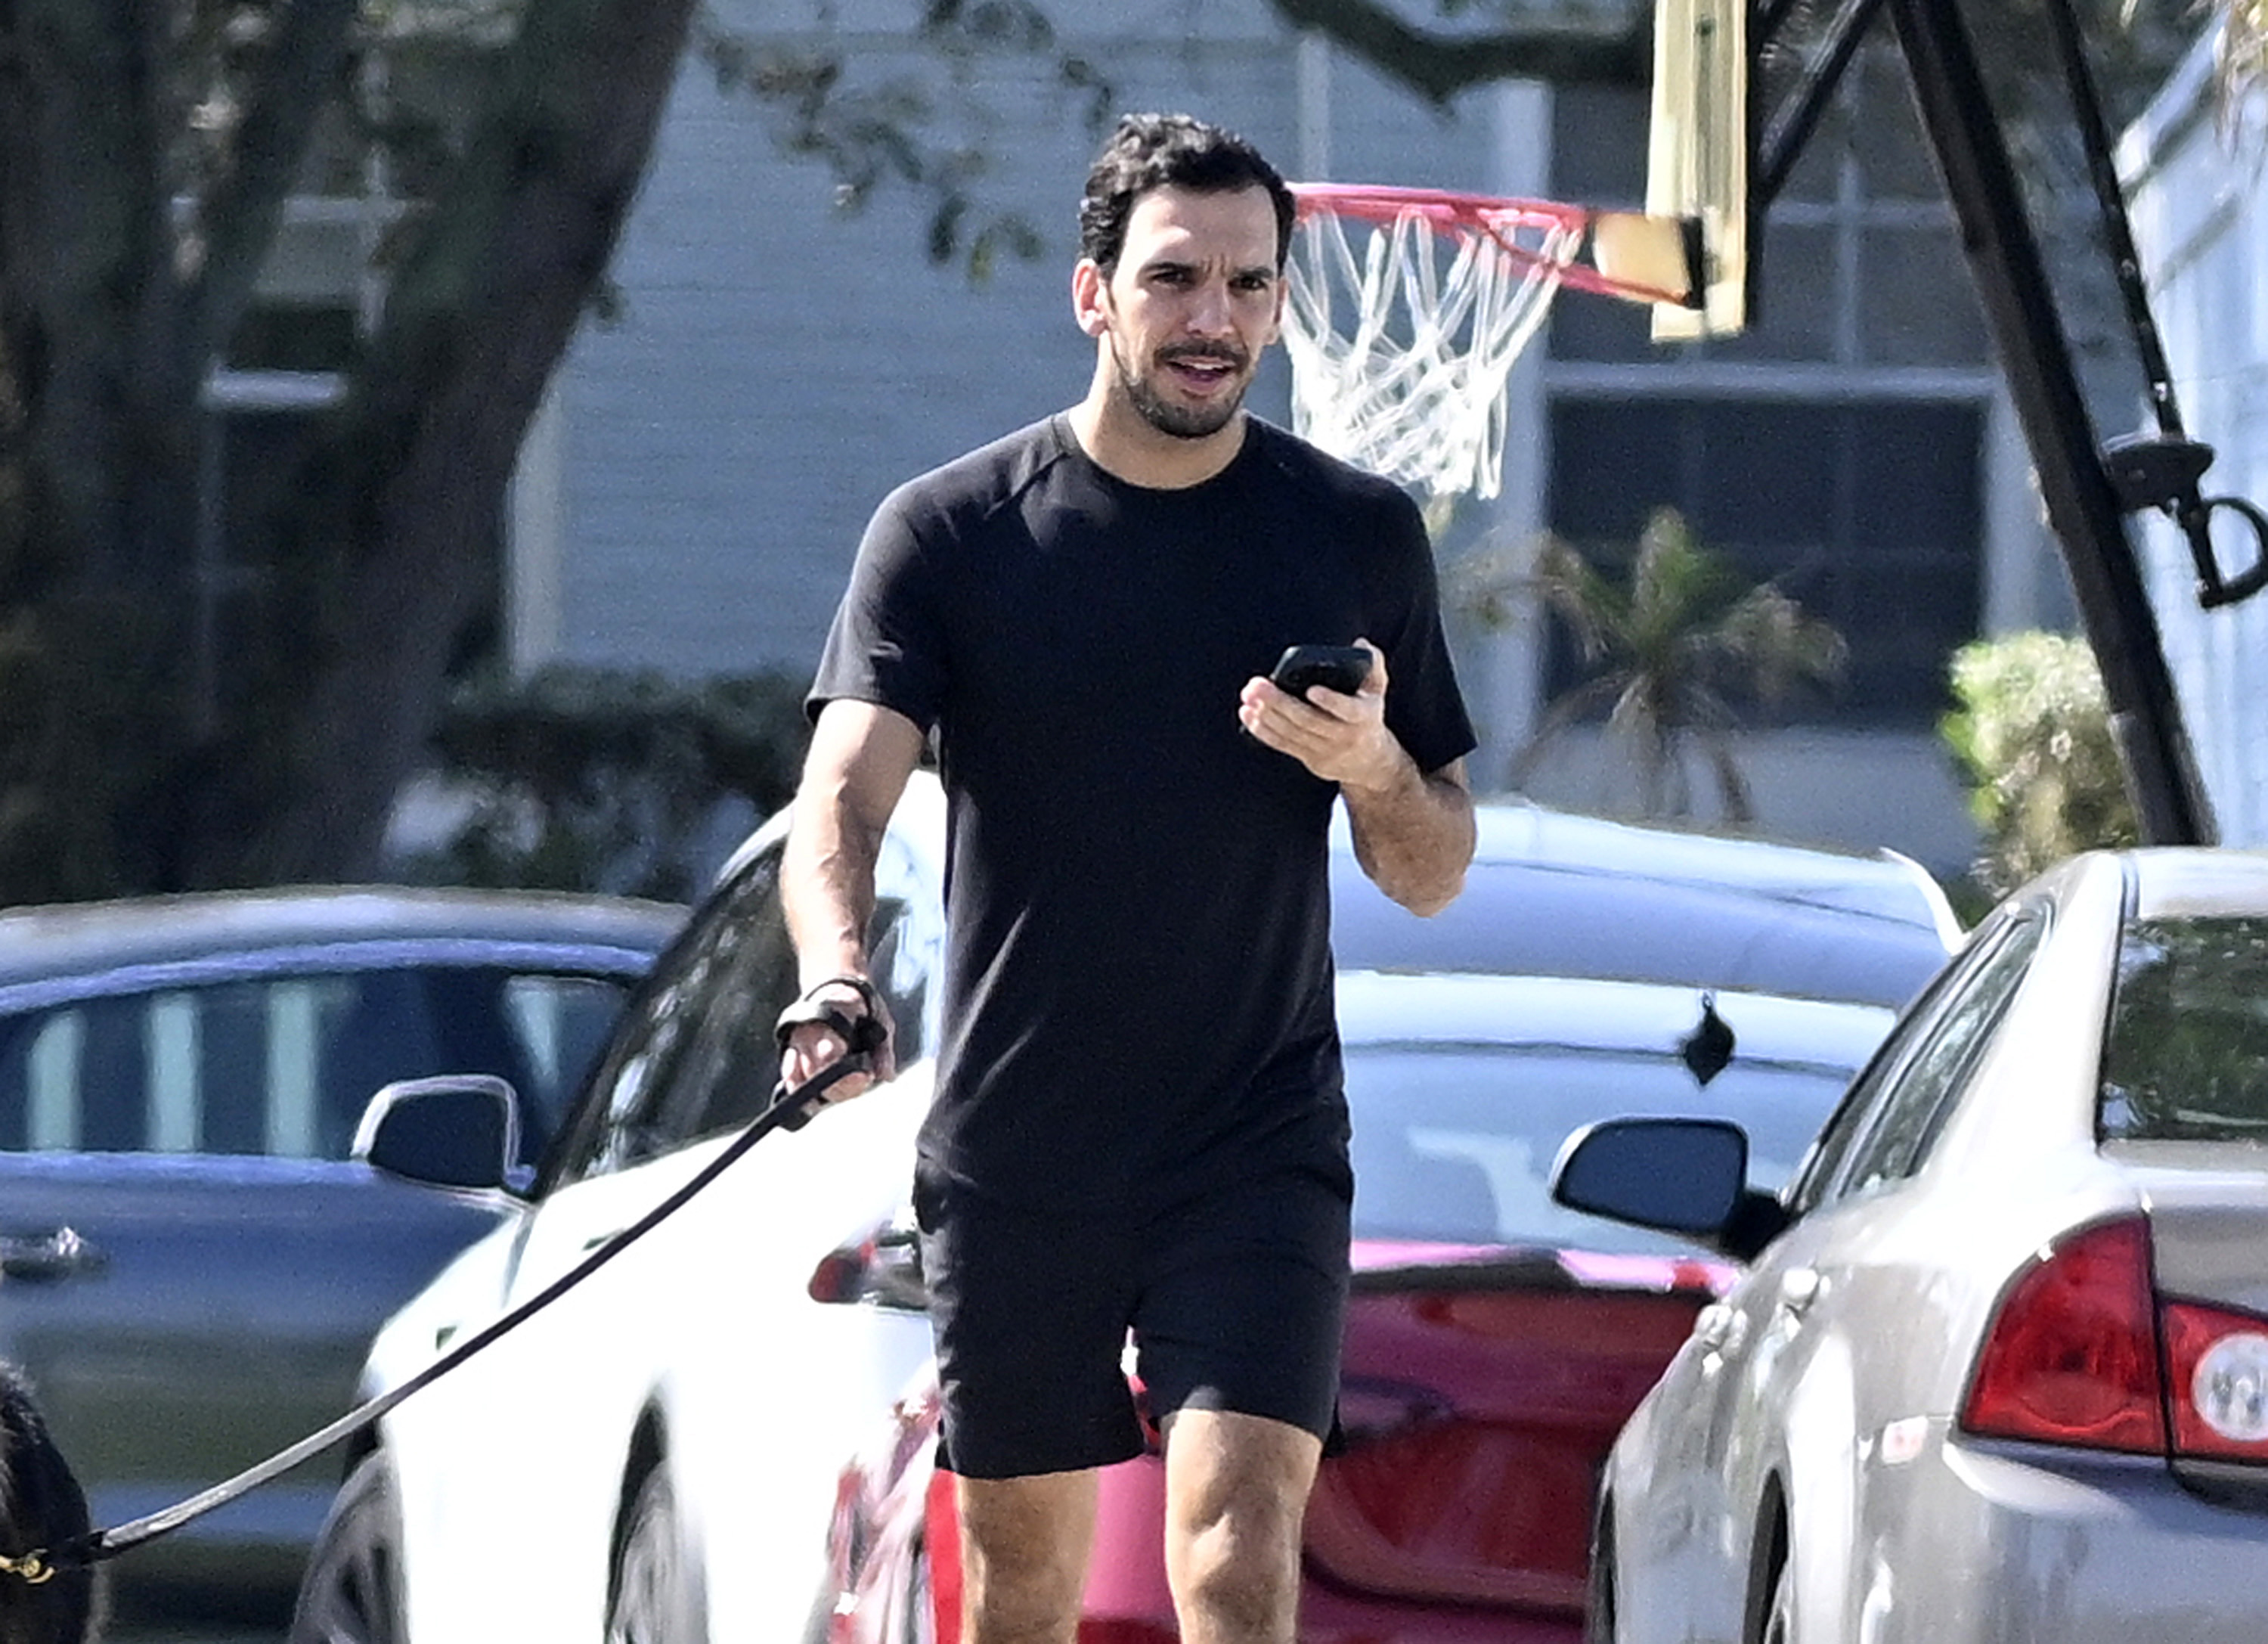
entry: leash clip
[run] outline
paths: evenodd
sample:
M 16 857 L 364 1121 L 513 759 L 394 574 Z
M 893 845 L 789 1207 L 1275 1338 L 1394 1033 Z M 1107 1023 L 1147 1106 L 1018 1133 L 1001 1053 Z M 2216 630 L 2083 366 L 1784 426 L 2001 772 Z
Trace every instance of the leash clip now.
M 16 1576 L 30 1586 L 42 1585 L 52 1580 L 56 1573 L 55 1567 L 49 1562 L 45 1549 L 33 1551 L 18 1557 L 0 1556 L 0 1572 Z

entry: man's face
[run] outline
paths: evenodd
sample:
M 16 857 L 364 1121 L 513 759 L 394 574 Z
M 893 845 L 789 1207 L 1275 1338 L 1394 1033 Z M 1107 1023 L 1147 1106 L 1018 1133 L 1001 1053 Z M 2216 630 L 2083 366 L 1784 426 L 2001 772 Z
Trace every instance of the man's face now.
M 1117 269 L 1106 281 L 1093 263 L 1081 263 L 1074 290 L 1081 323 L 1111 349 L 1119 398 L 1154 429 L 1178 439 L 1202 439 L 1226 427 L 1243 401 L 1263 350 L 1278 336 L 1285 286 L 1277 266 L 1277 225 L 1269 195 L 1260 188 L 1202 194 L 1169 186 L 1142 196 L 1130 212 Z

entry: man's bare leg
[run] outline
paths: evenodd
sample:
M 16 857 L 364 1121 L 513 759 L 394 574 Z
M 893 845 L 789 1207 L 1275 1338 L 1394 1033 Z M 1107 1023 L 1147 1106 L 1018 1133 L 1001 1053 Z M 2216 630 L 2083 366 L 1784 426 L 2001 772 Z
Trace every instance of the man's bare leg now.
M 1296 1624 L 1302 1520 L 1321 1453 L 1320 1441 L 1302 1429 L 1269 1419 L 1233 1412 L 1184 1409 L 1170 1419 L 1167 1440 L 1167 1567 L 1177 1611 L 1182 1644 L 1292 1644 Z
M 1087 1470 L 998 1480 L 958 1478 L 964 1583 L 963 1644 L 1072 1644 L 1093 1536 L 1097 1493 L 1095 1472 Z

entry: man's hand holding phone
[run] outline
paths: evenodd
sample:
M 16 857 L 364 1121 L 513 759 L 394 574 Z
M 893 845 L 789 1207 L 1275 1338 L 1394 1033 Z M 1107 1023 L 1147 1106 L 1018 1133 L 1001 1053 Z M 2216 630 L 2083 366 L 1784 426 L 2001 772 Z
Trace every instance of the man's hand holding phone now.
M 1358 695 L 1372 667 L 1371 652 L 1360 645 L 1299 645 L 1286 647 L 1271 671 L 1270 680 L 1279 690 L 1305 701 L 1310 689 L 1318 685 L 1344 696 Z
M 1239 718 L 1245 729 L 1266 746 L 1300 760 L 1316 777 L 1354 787 L 1382 785 L 1400 772 L 1403 756 L 1382 722 L 1388 675 L 1383 654 L 1366 638 L 1352 646 L 1294 645 L 1285 652 L 1268 677 L 1249 679 L 1240 697 Z

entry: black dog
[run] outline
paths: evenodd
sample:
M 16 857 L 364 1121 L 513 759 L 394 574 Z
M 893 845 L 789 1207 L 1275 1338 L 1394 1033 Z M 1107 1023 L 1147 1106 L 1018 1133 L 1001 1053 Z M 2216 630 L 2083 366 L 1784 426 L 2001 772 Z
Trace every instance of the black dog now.
M 0 1362 L 0 1644 L 92 1644 L 100 1627 L 100 1586 L 95 1567 L 85 1563 L 51 1562 L 58 1549 L 77 1544 L 92 1528 L 83 1488 L 56 1446 L 21 1371 Z

